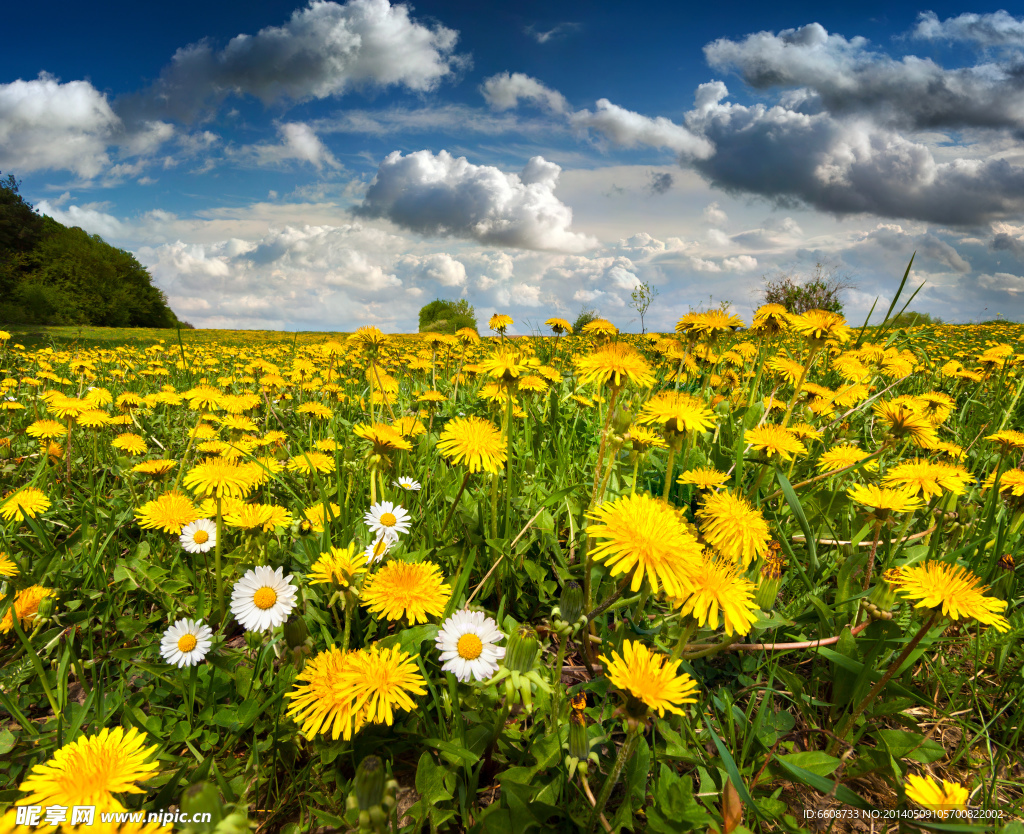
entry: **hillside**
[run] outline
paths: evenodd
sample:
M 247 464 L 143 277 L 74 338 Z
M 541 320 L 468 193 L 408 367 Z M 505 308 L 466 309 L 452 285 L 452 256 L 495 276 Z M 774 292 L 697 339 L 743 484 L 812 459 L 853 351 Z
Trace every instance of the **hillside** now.
M 0 182 L 0 323 L 169 328 L 183 325 L 168 305 L 165 294 L 152 284 L 151 276 L 132 254 L 107 244 L 99 235 L 91 235 L 77 227 L 69 228 L 48 217 L 38 215 L 18 192 L 18 183 L 12 174 Z

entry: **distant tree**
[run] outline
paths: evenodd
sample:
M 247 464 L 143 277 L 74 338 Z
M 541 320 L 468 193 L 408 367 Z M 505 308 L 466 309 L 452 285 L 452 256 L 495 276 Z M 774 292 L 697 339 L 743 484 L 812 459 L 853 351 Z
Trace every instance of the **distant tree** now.
M 907 328 L 916 326 L 935 325 L 939 325 L 944 323 L 941 318 L 925 313 L 918 313 L 909 311 L 905 311 L 889 318 L 886 323 L 886 327 L 898 327 Z
M 652 301 L 659 295 L 659 291 L 646 282 L 641 282 L 632 290 L 631 297 L 630 306 L 638 312 L 641 323 L 641 333 L 645 334 L 644 317 Z
M 847 274 L 840 275 L 837 267 L 818 262 L 810 276 L 802 279 L 797 275 L 789 273 L 781 273 L 771 277 L 764 275 L 764 283 L 761 290 L 761 300 L 763 304 L 780 304 L 792 313 L 802 313 L 815 308 L 835 313 L 843 313 L 841 294 L 846 290 L 857 288 L 855 284 Z
M 19 193 L 20 184 L 13 174 L 8 174 L 5 179 L 0 176 L 0 252 L 28 252 L 39 242 L 43 232 L 43 219 Z
M 599 317 L 599 312 L 594 309 L 590 309 L 583 306 L 573 325 L 573 333 L 580 333 L 583 327 Z
M 436 332 L 448 334 L 454 334 L 457 330 L 467 327 L 477 330 L 477 324 L 475 316 L 475 308 L 465 299 L 460 299 L 456 301 L 442 299 L 436 299 L 421 308 L 419 315 L 419 332 Z

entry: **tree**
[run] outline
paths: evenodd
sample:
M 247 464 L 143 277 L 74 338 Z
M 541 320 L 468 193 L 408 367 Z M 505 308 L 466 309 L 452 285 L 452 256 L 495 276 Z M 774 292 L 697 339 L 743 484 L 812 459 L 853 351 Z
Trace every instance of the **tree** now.
M 641 334 L 645 334 L 644 317 L 652 301 L 659 295 L 659 291 L 646 282 L 641 282 L 632 290 L 630 306 L 638 312 L 641 323 Z
M 598 318 L 599 314 L 597 310 L 587 308 L 584 306 L 573 324 L 573 332 L 577 334 L 581 332 L 583 327 Z
M 818 262 L 810 276 L 802 280 L 799 276 L 792 273 L 780 273 L 772 277 L 764 276 L 764 284 L 761 291 L 761 300 L 763 304 L 781 304 L 789 313 L 803 313 L 814 308 L 842 314 L 843 308 L 841 293 L 849 289 L 855 289 L 856 285 L 848 274 L 840 274 L 837 266 Z
M 477 324 L 475 316 L 475 309 L 465 298 L 457 301 L 437 299 L 430 302 L 421 309 L 419 315 L 419 332 L 436 332 L 448 334 L 454 334 L 457 330 L 467 327 L 477 331 Z

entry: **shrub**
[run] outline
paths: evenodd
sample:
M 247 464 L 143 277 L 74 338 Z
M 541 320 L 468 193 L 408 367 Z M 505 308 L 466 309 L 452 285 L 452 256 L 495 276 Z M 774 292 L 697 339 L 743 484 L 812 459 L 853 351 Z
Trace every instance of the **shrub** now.
M 477 325 L 474 307 L 470 305 L 465 298 L 457 301 L 437 299 L 422 307 L 419 314 L 419 332 L 435 332 L 449 334 L 453 334 L 459 329 L 467 327 L 477 330 Z
M 933 325 L 939 325 L 945 323 L 939 318 L 926 313 L 920 313 L 907 311 L 890 317 L 885 324 L 895 328 L 907 328 L 916 326 Z
M 584 306 L 573 324 L 573 332 L 577 334 L 581 332 L 583 327 L 598 318 L 599 314 L 597 310 L 585 308 Z
M 843 313 L 841 293 L 856 286 L 846 275 L 839 275 L 837 266 L 828 267 L 819 262 L 810 276 L 802 281 L 797 275 L 782 273 L 771 278 L 765 275 L 765 282 L 761 292 L 761 300 L 763 304 L 781 304 L 789 313 L 803 313 L 814 308 L 836 313 Z

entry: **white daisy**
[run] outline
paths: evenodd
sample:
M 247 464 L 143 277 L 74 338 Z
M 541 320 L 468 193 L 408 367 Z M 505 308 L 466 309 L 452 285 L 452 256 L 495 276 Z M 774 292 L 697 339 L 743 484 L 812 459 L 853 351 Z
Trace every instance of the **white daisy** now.
M 493 644 L 507 636 L 498 629 L 495 620 L 478 611 L 460 610 L 445 621 L 436 639 L 436 647 L 441 653 L 440 658 L 443 662 L 442 669 L 454 673 L 458 680 L 465 682 L 472 677 L 479 681 L 490 679 L 498 669 L 497 661 L 505 656 L 506 649 Z
M 408 533 L 410 529 L 410 516 L 402 507 L 387 501 L 382 501 L 371 506 L 370 510 L 364 515 L 364 521 L 375 535 L 379 536 L 383 535 L 392 543 L 397 541 L 400 534 Z
M 212 549 L 216 544 L 217 529 L 215 521 L 207 519 L 199 519 L 184 526 L 179 538 L 183 549 L 190 553 L 204 553 Z
M 364 552 L 364 554 L 367 564 L 372 564 L 381 561 L 387 553 L 390 548 L 392 542 L 387 537 L 382 535 L 377 538 L 374 543 L 370 544 Z
M 160 649 L 161 656 L 169 663 L 178 667 L 193 666 L 202 661 L 212 645 L 212 632 L 209 627 L 202 625 L 202 620 L 180 619 L 167 629 L 161 640 Z
M 394 486 L 399 487 L 407 491 L 417 491 L 421 490 L 421 484 L 417 481 L 409 477 L 401 476 L 397 481 L 393 481 Z
M 267 566 L 259 566 L 247 572 L 233 587 L 230 611 L 247 631 L 262 632 L 281 625 L 287 620 L 296 603 L 296 587 L 290 584 L 291 576 L 283 577 L 283 568 L 274 570 Z

